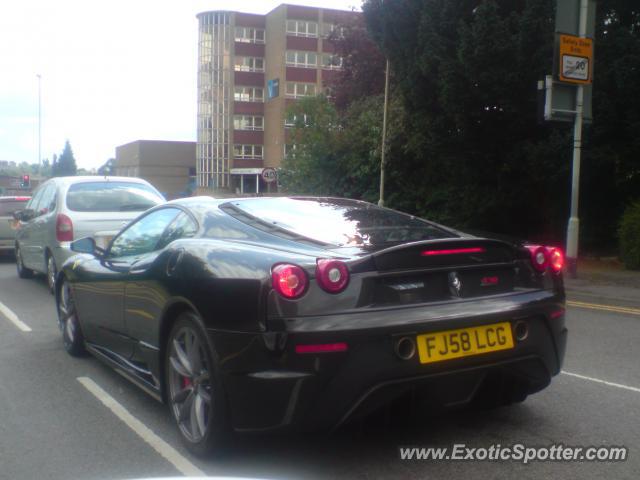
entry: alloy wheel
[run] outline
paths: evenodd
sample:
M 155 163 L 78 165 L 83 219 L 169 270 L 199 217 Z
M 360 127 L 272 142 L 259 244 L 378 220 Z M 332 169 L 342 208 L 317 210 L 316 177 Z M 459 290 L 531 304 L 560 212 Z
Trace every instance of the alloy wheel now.
M 57 272 L 55 261 L 52 255 L 49 255 L 47 261 L 47 281 L 50 292 L 53 293 L 55 292 L 55 284 Z
M 63 281 L 60 291 L 60 295 L 58 305 L 59 326 L 62 333 L 65 350 L 73 356 L 80 356 L 85 352 L 84 343 L 84 338 L 79 323 L 74 300 L 72 291 L 68 281 Z
M 201 340 L 197 331 L 189 326 L 183 326 L 171 337 L 168 364 L 169 401 L 175 418 L 182 433 L 189 442 L 198 443 L 206 437 L 212 420 L 212 405 L 213 391 L 210 366 L 205 346 Z

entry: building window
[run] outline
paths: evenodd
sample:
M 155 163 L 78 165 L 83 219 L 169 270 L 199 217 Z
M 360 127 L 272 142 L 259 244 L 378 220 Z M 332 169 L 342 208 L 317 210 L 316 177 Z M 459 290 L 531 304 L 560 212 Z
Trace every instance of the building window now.
M 258 43 L 265 44 L 265 29 L 258 29 L 250 27 L 235 27 L 235 42 L 252 43 Z
M 264 89 L 256 87 L 234 87 L 234 100 L 244 102 L 264 102 Z
M 294 114 L 290 114 L 285 117 L 284 125 L 288 128 L 301 124 L 304 126 L 308 126 L 309 123 L 307 114 L 303 114 L 299 116 Z
M 248 57 L 236 56 L 234 63 L 234 70 L 237 71 L 262 72 L 264 72 L 264 59 L 257 57 Z
M 262 116 L 242 115 L 235 115 L 234 118 L 234 130 L 255 130 L 262 131 L 264 127 L 264 120 Z
M 234 145 L 234 157 L 240 159 L 263 159 L 263 145 Z
M 286 51 L 286 65 L 291 66 L 309 68 L 317 68 L 317 55 L 315 52 L 295 51 Z
M 344 27 L 338 26 L 334 24 L 330 23 L 323 23 L 321 27 L 321 33 L 322 37 L 327 38 L 335 31 L 338 37 L 341 38 L 344 36 Z
M 326 53 L 322 53 L 322 69 L 333 69 L 337 70 L 342 68 L 343 64 L 343 60 L 340 56 L 332 54 Z
M 286 82 L 286 96 L 290 98 L 299 98 L 307 96 L 316 96 L 316 83 L 306 83 Z
M 284 158 L 295 158 L 296 146 L 295 144 L 284 144 Z
M 317 37 L 318 28 L 318 24 L 314 22 L 295 20 L 287 20 L 286 25 L 286 33 L 290 35 L 306 37 Z

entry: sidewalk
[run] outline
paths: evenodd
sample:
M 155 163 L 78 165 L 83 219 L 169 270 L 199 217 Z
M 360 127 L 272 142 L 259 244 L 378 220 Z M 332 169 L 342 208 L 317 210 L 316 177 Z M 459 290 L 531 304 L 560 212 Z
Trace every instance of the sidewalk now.
M 613 304 L 634 307 L 640 307 L 640 271 L 633 271 L 625 270 L 622 264 L 617 259 L 580 259 L 578 265 L 578 279 L 571 279 L 565 273 L 565 286 L 568 299 L 603 304 Z

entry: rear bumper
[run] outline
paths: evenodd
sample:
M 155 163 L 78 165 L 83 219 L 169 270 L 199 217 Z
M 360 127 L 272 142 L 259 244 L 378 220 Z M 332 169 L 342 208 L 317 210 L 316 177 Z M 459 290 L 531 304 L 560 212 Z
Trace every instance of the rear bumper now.
M 63 242 L 61 243 L 57 243 L 52 246 L 53 257 L 54 257 L 57 269 L 60 270 L 68 258 L 77 254 L 76 252 L 71 251 L 70 246 L 70 242 Z
M 15 243 L 15 238 L 10 238 L 6 239 L 2 238 L 4 239 L 0 239 L 0 252 L 3 253 L 10 253 L 14 251 Z
M 539 291 L 497 299 L 477 301 L 451 308 L 451 304 L 374 312 L 322 317 L 287 319 L 281 332 L 260 334 L 210 331 L 220 364 L 236 430 L 307 429 L 331 429 L 348 419 L 368 411 L 410 391 L 418 393 L 420 398 L 443 405 L 467 404 L 489 379 L 504 378 L 517 381 L 530 394 L 548 385 L 552 376 L 560 372 L 566 346 L 567 333 L 564 320 L 564 298 L 549 291 Z M 525 322 L 528 327 L 528 337 L 516 343 L 513 349 L 423 365 L 416 356 L 402 361 L 393 350 L 398 336 L 414 336 L 424 333 L 502 322 Z M 296 354 L 295 344 L 346 342 L 349 351 L 317 354 Z

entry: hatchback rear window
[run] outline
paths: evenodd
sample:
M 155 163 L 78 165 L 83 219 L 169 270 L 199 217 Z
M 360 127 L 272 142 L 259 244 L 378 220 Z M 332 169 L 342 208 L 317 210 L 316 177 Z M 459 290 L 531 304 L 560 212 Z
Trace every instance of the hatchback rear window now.
M 164 200 L 152 187 L 142 184 L 127 182 L 104 181 L 100 182 L 92 182 L 78 183 L 70 186 L 66 198 L 67 207 L 71 210 L 81 212 L 106 212 L 129 211 L 144 211 L 164 201 Z
M 377 245 L 455 237 L 455 234 L 419 218 L 392 210 L 381 208 L 369 203 L 345 199 L 299 198 L 271 198 L 267 199 L 245 199 L 220 205 L 222 209 L 239 220 L 273 234 L 291 238 L 290 233 L 316 242 L 339 247 Z
M 8 200 L 0 200 L 0 216 L 11 216 L 15 211 L 24 209 L 26 205 L 30 198 L 25 197 L 24 199 L 18 200 L 14 199 Z

